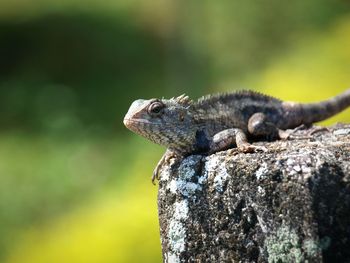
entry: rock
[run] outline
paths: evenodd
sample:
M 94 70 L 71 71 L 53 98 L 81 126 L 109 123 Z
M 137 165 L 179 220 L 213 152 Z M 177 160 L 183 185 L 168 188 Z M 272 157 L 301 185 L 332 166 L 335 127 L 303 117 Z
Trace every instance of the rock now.
M 162 168 L 158 199 L 160 230 L 164 262 L 346 262 L 350 262 L 350 125 L 339 124 L 327 129 L 316 130 L 308 139 L 309 130 L 301 130 L 293 133 L 293 138 L 285 141 L 258 142 L 254 144 L 268 147 L 268 152 L 250 153 L 241 153 L 235 148 L 208 156 L 198 155 L 189 156 L 180 163 L 174 162 Z

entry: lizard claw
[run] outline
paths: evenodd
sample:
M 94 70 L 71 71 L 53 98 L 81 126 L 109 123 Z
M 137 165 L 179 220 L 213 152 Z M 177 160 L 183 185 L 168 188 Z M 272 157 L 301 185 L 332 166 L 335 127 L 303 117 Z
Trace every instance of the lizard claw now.
M 151 180 L 153 185 L 156 185 L 155 180 L 159 180 L 159 175 L 160 165 L 157 165 L 153 172 Z
M 279 129 L 278 132 L 278 137 L 283 140 L 286 140 L 290 138 L 292 133 L 294 132 L 294 130 L 290 131 L 287 131 Z
M 239 150 L 245 153 L 250 153 L 262 151 L 260 152 L 266 152 L 269 150 L 266 147 L 262 146 L 258 146 L 247 143 L 248 144 L 241 145 L 239 146 Z
M 151 177 L 152 183 L 153 185 L 157 184 L 155 182 L 157 179 L 159 182 L 160 178 L 160 173 L 161 167 L 165 164 L 169 164 L 171 160 L 172 159 L 177 157 L 177 155 L 175 152 L 168 150 L 167 150 L 158 163 L 156 167 L 153 172 L 152 179 Z
M 268 149 L 266 147 L 262 146 L 254 146 L 256 152 L 257 151 L 264 152 L 268 152 Z

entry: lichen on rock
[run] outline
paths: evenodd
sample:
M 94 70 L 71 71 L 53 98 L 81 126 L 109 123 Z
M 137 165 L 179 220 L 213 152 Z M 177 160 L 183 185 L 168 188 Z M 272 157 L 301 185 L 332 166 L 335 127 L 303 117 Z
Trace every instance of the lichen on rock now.
M 250 153 L 240 153 L 236 148 L 207 156 L 196 155 L 187 157 L 180 163 L 175 162 L 163 168 L 159 187 L 158 204 L 163 256 L 164 262 L 333 262 L 350 262 L 350 186 L 350 125 L 335 125 L 328 130 L 319 131 L 307 139 L 307 130 L 298 130 L 292 140 L 255 143 L 267 148 L 268 152 Z

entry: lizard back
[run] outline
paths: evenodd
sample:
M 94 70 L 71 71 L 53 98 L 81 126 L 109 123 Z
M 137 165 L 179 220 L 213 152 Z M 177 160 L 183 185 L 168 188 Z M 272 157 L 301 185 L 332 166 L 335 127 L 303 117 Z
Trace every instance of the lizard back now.
M 234 127 L 239 128 L 245 131 L 247 130 L 247 123 L 250 117 L 255 113 L 260 112 L 266 114 L 272 122 L 277 123 L 279 119 L 283 116 L 282 101 L 276 98 L 253 91 L 237 91 L 239 92 L 228 93 L 201 97 L 198 101 L 194 103 L 194 109 L 196 113 L 198 122 L 209 123 L 215 124 L 220 123 L 222 127 L 216 127 L 211 133 L 217 132 L 217 130 Z

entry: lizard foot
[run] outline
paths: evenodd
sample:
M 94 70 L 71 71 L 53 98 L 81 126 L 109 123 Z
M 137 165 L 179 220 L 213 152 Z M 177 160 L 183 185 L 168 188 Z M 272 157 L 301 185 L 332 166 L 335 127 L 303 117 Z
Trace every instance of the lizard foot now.
M 258 151 L 262 152 L 266 152 L 268 151 L 266 147 L 262 146 L 258 146 L 247 143 L 243 144 L 238 146 L 240 147 L 238 147 L 241 152 L 247 153 L 260 152 Z
M 285 140 L 289 139 L 290 138 L 292 133 L 296 132 L 293 130 L 285 131 L 287 130 L 280 130 L 279 128 L 278 133 L 278 135 L 280 139 Z
M 156 167 L 153 172 L 152 179 L 151 178 L 153 186 L 154 185 L 156 184 L 155 181 L 160 179 L 160 170 L 163 165 L 170 164 L 171 159 L 178 157 L 178 156 L 175 152 L 168 150 L 167 150 L 158 163 Z

